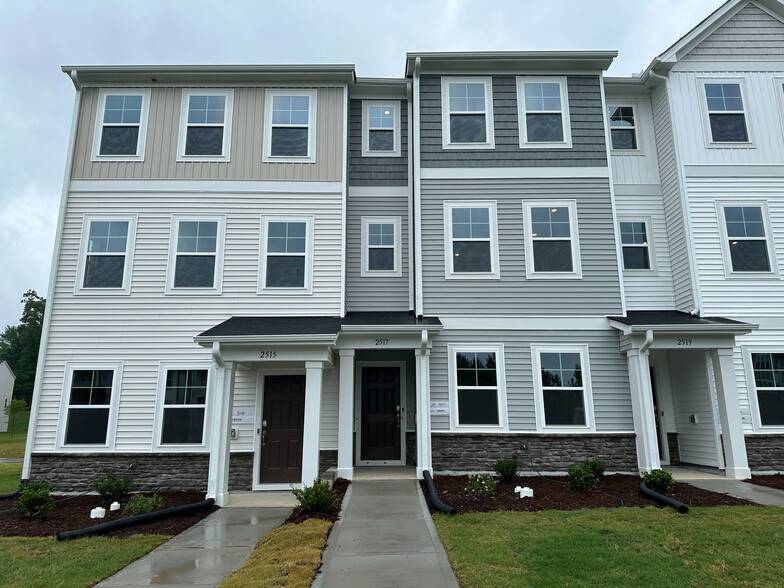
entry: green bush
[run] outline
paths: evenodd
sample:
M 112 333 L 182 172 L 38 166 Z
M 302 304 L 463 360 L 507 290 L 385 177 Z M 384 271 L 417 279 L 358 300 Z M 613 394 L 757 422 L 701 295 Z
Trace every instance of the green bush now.
M 312 486 L 306 486 L 302 489 L 292 489 L 292 492 L 299 502 L 298 506 L 300 514 L 320 512 L 329 512 L 334 508 L 337 500 L 337 496 L 335 492 L 331 490 L 328 481 L 323 481 L 315 480 Z
M 497 482 L 490 474 L 483 473 L 470 476 L 465 490 L 479 496 L 491 495 L 494 492 Z
M 25 483 L 22 487 L 20 496 L 13 505 L 12 508 L 22 516 L 26 518 L 41 518 L 46 517 L 53 507 L 53 501 L 50 494 L 51 488 L 50 484 L 45 481 L 30 481 Z
M 645 485 L 651 490 L 655 492 L 662 493 L 666 492 L 672 489 L 675 484 L 675 480 L 669 472 L 661 469 L 657 469 L 645 474 L 643 478 Z
M 123 509 L 123 513 L 126 515 L 137 515 L 146 514 L 160 509 L 164 507 L 164 501 L 159 495 L 155 494 L 149 497 L 138 494 L 133 496 L 132 496 Z
M 93 487 L 100 495 L 105 507 L 109 507 L 111 503 L 120 501 L 131 492 L 133 485 L 130 477 L 122 477 L 114 472 L 107 472 L 100 477 L 93 483 Z
M 568 469 L 568 485 L 571 490 L 581 491 L 596 488 L 599 480 L 591 468 L 584 464 L 582 465 L 571 465 Z
M 513 482 L 522 468 L 522 464 L 519 462 L 517 454 L 514 454 L 509 458 L 500 459 L 494 463 L 494 469 L 503 482 Z
M 583 466 L 589 469 L 594 475 L 598 480 L 602 480 L 607 466 L 607 464 L 600 459 L 596 458 L 595 459 L 584 462 Z

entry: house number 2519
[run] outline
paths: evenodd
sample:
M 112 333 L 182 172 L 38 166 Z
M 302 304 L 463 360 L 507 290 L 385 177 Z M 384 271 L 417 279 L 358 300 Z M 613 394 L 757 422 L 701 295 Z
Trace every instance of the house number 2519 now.
M 681 338 L 677 339 L 677 345 L 680 346 L 691 346 L 693 342 L 694 341 L 690 338 Z

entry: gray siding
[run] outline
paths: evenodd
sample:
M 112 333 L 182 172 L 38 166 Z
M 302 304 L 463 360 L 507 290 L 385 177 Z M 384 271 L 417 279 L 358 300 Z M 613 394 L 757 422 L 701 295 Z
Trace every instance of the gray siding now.
M 550 345 L 588 345 L 589 362 L 595 419 L 597 431 L 629 432 L 633 430 L 633 422 L 626 360 L 619 352 L 618 337 L 615 331 L 610 329 L 599 331 L 481 331 L 453 330 L 443 331 L 434 341 L 431 353 L 431 401 L 449 401 L 448 366 L 448 344 L 504 344 L 505 376 L 509 426 L 510 431 L 536 431 L 536 417 L 531 348 L 531 344 Z M 448 415 L 435 415 L 431 417 L 433 431 L 447 431 L 450 427 Z
M 741 59 L 755 60 L 781 60 L 784 56 L 784 24 L 760 8 L 752 4 L 747 5 L 681 59 L 686 60 L 714 61 L 721 60 L 737 61 Z
M 511 179 L 499 180 L 422 181 L 422 228 L 424 308 L 427 315 L 452 314 L 479 315 L 519 314 L 526 315 L 612 315 L 621 312 L 621 298 L 608 183 L 606 179 L 554 179 L 546 180 Z M 523 200 L 551 201 L 564 199 L 576 199 L 582 272 L 582 279 L 526 279 L 523 222 Z M 445 266 L 443 202 L 461 200 L 497 200 L 499 247 L 500 279 L 445 279 Z
M 421 78 L 420 96 L 421 102 L 421 167 L 506 167 L 607 166 L 604 126 L 599 75 L 573 75 L 567 76 L 572 145 L 571 149 L 521 149 L 519 145 L 518 115 L 515 76 L 493 76 L 493 98 L 495 149 L 470 150 L 462 149 L 443 150 L 442 143 L 441 76 L 428 75 Z
M 406 186 L 408 182 L 408 109 L 406 101 L 389 101 L 400 104 L 401 146 L 401 155 L 397 157 L 362 157 L 362 100 L 358 99 L 350 100 L 349 113 L 349 186 Z

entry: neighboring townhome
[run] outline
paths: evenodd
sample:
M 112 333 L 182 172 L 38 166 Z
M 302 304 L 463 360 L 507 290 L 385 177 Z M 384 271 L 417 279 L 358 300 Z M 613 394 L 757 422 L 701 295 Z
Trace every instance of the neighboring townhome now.
M 4 409 L 11 402 L 15 380 L 15 377 L 7 361 L 0 359 L 0 408 L 4 410 L 0 414 L 0 433 L 8 432 L 9 418 Z

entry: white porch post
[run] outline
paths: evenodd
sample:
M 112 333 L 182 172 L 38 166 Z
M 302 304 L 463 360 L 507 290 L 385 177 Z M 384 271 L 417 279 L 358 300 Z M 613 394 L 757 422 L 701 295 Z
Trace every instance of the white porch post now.
M 726 476 L 735 479 L 747 479 L 752 476 L 748 465 L 742 421 L 740 414 L 739 400 L 733 360 L 733 350 L 729 348 L 710 349 L 710 356 L 712 361 L 721 423 L 721 428 L 726 466 Z
M 354 381 L 355 349 L 340 349 L 340 355 L 338 432 L 338 457 L 337 476 L 351 480 L 353 476 L 353 449 L 354 405 Z
M 638 468 L 640 472 L 647 472 L 661 467 L 655 421 L 655 416 L 652 395 L 648 350 L 641 351 L 635 348 L 627 350 L 627 358 L 636 441 Z
M 424 470 L 428 470 L 432 473 L 431 425 L 430 414 L 429 365 L 430 351 L 427 347 L 423 349 L 415 349 L 416 365 L 417 429 L 417 477 L 422 479 Z
M 306 362 L 305 406 L 304 417 L 304 427 L 302 457 L 302 484 L 311 485 L 319 476 L 320 411 L 321 407 L 323 362 Z
M 216 369 L 215 383 L 212 387 L 208 409 L 211 416 L 209 441 L 210 446 L 209 472 L 207 498 L 214 498 L 218 506 L 225 506 L 229 501 L 228 482 L 228 476 L 230 453 L 230 434 L 235 376 L 236 369 L 234 362 L 225 362 Z

